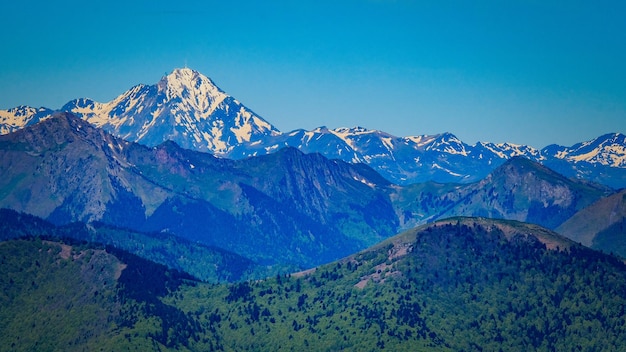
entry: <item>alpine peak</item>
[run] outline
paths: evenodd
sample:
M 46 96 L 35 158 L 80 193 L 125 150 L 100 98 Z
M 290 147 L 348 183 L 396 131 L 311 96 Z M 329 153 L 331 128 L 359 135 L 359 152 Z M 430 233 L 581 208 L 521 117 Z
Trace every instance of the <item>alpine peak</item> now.
M 170 99 L 178 97 L 195 103 L 196 107 L 201 110 L 205 109 L 210 105 L 220 104 L 228 95 L 224 92 L 209 78 L 194 70 L 187 68 L 178 68 L 162 78 L 157 85 L 160 92 L 165 93 L 167 98 Z
M 61 111 L 67 111 L 118 137 L 150 146 L 155 146 L 171 139 L 183 148 L 214 153 L 220 155 L 227 153 L 237 144 L 257 141 L 264 137 L 279 132 L 276 128 L 223 91 L 210 79 L 197 71 L 187 68 L 177 68 L 153 85 L 138 84 L 108 103 L 102 103 L 84 98 L 71 101 L 64 105 Z M 20 108 L 26 112 L 0 112 L 0 118 L 7 127 L 0 132 L 7 133 L 33 123 L 52 114 L 51 110 L 38 112 L 31 108 Z M 15 123 L 10 120 L 20 120 Z
M 524 145 L 484 142 L 468 145 L 451 133 L 398 137 L 379 130 L 371 130 L 359 126 L 336 128 L 321 127 L 308 131 L 301 129 L 283 133 L 221 89 L 208 77 L 195 70 L 186 67 L 175 69 L 152 85 L 138 84 L 109 102 L 99 102 L 85 98 L 72 100 L 61 108 L 120 138 L 150 146 L 156 146 L 170 139 L 182 148 L 212 153 L 218 156 L 236 159 L 271 153 L 285 146 L 291 146 L 307 153 L 319 153 L 328 157 L 355 163 L 364 163 L 374 168 L 390 181 L 403 184 L 428 181 L 469 183 L 480 180 L 511 157 L 522 156 L 541 163 L 569 177 L 583 178 L 618 188 L 626 187 L 626 135 L 619 133 L 608 134 L 570 147 L 551 145 L 540 150 Z M 9 110 L 0 110 L 0 134 L 7 134 L 50 117 L 54 111 L 49 109 L 20 106 Z

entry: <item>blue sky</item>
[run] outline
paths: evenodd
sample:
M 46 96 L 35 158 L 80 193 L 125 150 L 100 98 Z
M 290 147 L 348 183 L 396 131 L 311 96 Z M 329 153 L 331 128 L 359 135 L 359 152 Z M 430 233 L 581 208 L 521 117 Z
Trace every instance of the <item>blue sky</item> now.
M 283 131 L 299 128 L 364 126 L 402 136 L 451 132 L 470 145 L 478 141 L 524 143 L 540 148 L 551 143 L 570 145 L 610 132 L 626 132 L 626 1 L 488 1 L 328 0 L 252 1 L 63 1 L 57 2 L 24 0 L 0 3 L 3 20 L 0 40 L 0 110 L 23 104 L 59 108 L 72 98 L 89 97 L 105 103 L 138 83 L 153 84 L 174 68 L 188 66 L 212 78 L 220 87 Z

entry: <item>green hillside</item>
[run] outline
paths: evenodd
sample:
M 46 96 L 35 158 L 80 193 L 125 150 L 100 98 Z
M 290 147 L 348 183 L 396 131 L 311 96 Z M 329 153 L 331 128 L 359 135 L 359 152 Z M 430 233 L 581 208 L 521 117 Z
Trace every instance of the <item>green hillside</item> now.
M 189 280 L 164 268 L 119 251 L 73 246 L 69 250 L 64 245 L 37 240 L 14 240 L 0 244 L 2 295 L 0 310 L 0 345 L 20 350 L 76 350 L 102 348 L 106 350 L 220 350 L 227 351 L 262 350 L 368 351 L 372 350 L 411 351 L 614 351 L 626 346 L 626 267 L 622 261 L 580 246 L 548 230 L 524 223 L 476 218 L 456 218 L 417 228 L 392 238 L 366 251 L 308 272 L 234 284 L 207 284 Z
M 248 259 L 222 249 L 191 241 L 165 232 L 153 233 L 140 232 L 122 228 L 115 227 L 98 222 L 89 224 L 75 223 L 63 226 L 56 226 L 37 217 L 7 209 L 0 209 L 0 240 L 29 236 L 41 235 L 45 237 L 57 239 L 71 239 L 107 245 L 120 249 L 157 263 L 164 265 L 169 268 L 185 272 L 201 280 L 211 282 L 226 282 L 241 281 L 247 279 L 265 277 L 277 270 L 287 270 L 287 267 L 268 267 L 260 266 Z
M 89 245 L 80 245 L 46 241 L 39 239 L 20 239 L 0 243 L 0 351 L 93 351 L 154 350 L 167 347 L 184 346 L 190 336 L 194 336 L 197 330 L 189 317 L 176 308 L 162 303 L 158 298 L 171 290 L 176 290 L 184 277 L 155 264 L 121 252 L 114 254 L 107 250 Z

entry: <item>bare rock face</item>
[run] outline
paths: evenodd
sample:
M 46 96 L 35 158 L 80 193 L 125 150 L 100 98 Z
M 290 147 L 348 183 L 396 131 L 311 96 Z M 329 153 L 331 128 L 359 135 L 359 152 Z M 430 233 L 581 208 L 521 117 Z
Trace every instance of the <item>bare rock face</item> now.
M 10 192 L 0 201 L 3 206 L 30 213 L 42 217 L 63 222 L 70 221 L 93 221 L 102 219 L 107 211 L 107 204 L 118 200 L 123 192 L 127 192 L 123 186 L 121 166 L 115 162 L 117 155 L 127 143 L 116 139 L 103 131 L 94 128 L 89 124 L 66 113 L 60 113 L 33 128 L 24 129 L 2 137 L 3 148 L 0 152 L 2 162 L 3 188 Z M 11 172 L 18 172 L 18 177 Z

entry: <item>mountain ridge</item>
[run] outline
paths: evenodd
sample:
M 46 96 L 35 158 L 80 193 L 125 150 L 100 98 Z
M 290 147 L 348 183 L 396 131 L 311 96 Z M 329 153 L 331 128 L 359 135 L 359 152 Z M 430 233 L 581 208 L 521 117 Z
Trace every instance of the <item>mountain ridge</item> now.
M 171 140 L 152 147 L 123 140 L 69 113 L 59 113 L 54 117 L 7 135 L 0 136 L 0 206 L 38 216 L 57 225 L 79 222 L 101 222 L 141 232 L 155 233 L 162 231 L 224 249 L 265 265 L 285 264 L 306 267 L 329 261 L 377 242 L 409 227 L 451 216 L 482 216 L 533 222 L 553 229 L 577 211 L 612 192 L 609 188 L 567 178 L 533 161 L 520 157 L 509 160 L 481 181 L 465 184 L 439 184 L 430 182 L 405 186 L 393 184 L 366 164 L 353 164 L 316 153 L 306 154 L 293 147 L 281 148 L 275 153 L 237 160 L 223 158 L 183 148 Z
M 99 103 L 89 99 L 75 99 L 62 106 L 61 111 L 71 112 L 95 125 L 123 138 L 150 146 L 154 146 L 170 139 L 175 140 L 182 147 L 219 154 L 228 152 L 237 143 L 256 141 L 262 135 L 276 133 L 277 129 L 216 86 L 210 78 L 190 69 L 175 69 L 154 85 L 137 85 L 108 103 Z
M 188 239 L 219 247 L 266 265 L 287 264 L 307 267 L 344 255 L 394 234 L 397 223 L 391 202 L 382 190 L 390 184 L 368 167 L 325 158 L 318 154 L 305 154 L 293 148 L 287 148 L 273 154 L 251 159 L 237 160 L 217 158 L 210 154 L 184 149 L 173 142 L 166 142 L 151 148 L 118 138 L 68 113 L 59 113 L 54 117 L 11 134 L 0 136 L 0 206 L 35 215 L 59 225 L 75 222 L 102 222 L 138 231 L 151 232 L 165 231 Z
M 447 132 L 435 135 L 397 137 L 384 132 L 360 127 L 331 129 L 320 127 L 310 131 L 300 130 L 282 132 L 220 89 L 211 79 L 192 69 L 185 68 L 174 70 L 154 85 L 138 84 L 106 104 L 84 98 L 72 100 L 59 110 L 71 112 L 121 138 L 155 147 L 169 138 L 184 148 L 213 153 L 218 156 L 236 159 L 271 153 L 288 145 L 308 153 L 316 153 L 353 163 L 361 162 L 369 165 L 390 181 L 400 184 L 418 183 L 427 181 L 471 183 L 480 180 L 510 157 L 521 156 L 540 162 L 564 175 L 599 182 L 617 189 L 626 187 L 626 136 L 620 133 L 606 134 L 570 147 L 551 145 L 539 150 L 530 146 L 505 143 L 478 142 L 470 146 Z M 0 133 L 6 134 L 50 117 L 54 110 L 43 108 L 38 109 L 23 106 L 7 110 L 0 110 Z
M 588 247 L 607 252 L 612 252 L 626 258 L 626 188 L 609 196 L 598 200 L 589 206 L 582 209 L 556 228 L 556 231 Z
M 403 209 L 399 217 L 402 223 L 409 227 L 453 216 L 467 216 L 514 220 L 539 224 L 547 228 L 553 229 L 578 211 L 598 200 L 613 193 L 612 189 L 605 186 L 568 178 L 534 161 L 521 157 L 513 157 L 495 169 L 483 179 L 469 184 L 441 184 L 432 182 L 410 185 L 398 189 L 392 196 L 397 209 Z
M 118 350 L 208 351 L 253 350 L 257 351 L 296 350 L 379 350 L 410 351 L 513 350 L 564 351 L 589 349 L 601 351 L 618 350 L 626 343 L 626 328 L 623 323 L 626 285 L 626 266 L 622 260 L 584 247 L 536 225 L 481 218 L 452 218 L 412 229 L 366 250 L 306 272 L 226 285 L 198 282 L 185 275 L 113 248 L 33 238 L 1 242 L 0 291 L 0 342 L 16 351 L 47 350 L 60 345 L 82 350 Z

